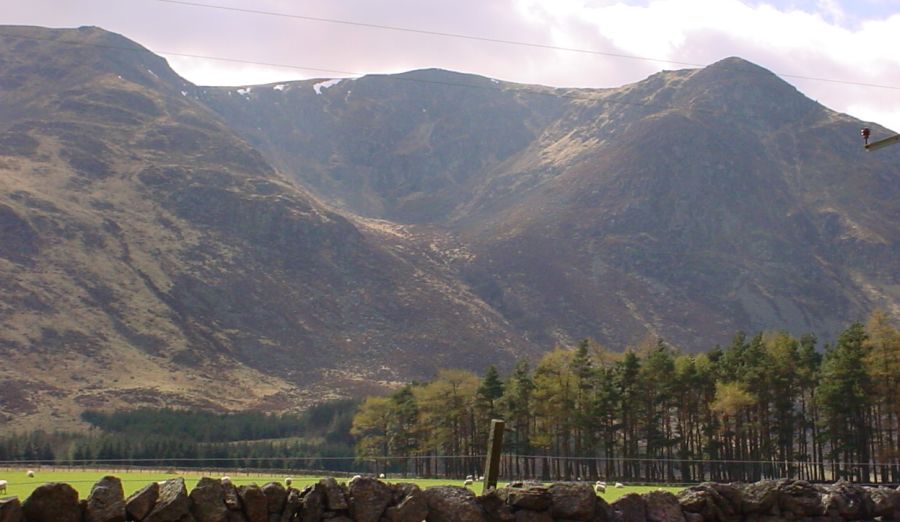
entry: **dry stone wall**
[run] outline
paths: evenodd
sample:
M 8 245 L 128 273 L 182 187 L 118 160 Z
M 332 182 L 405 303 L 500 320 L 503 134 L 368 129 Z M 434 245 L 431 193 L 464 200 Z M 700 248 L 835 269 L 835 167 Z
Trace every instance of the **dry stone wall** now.
M 548 486 L 518 482 L 477 497 L 470 489 L 446 485 L 421 490 L 416 484 L 383 482 L 372 478 L 357 478 L 345 484 L 329 477 L 301 490 L 277 484 L 235 486 L 229 482 L 203 477 L 189 494 L 182 478 L 153 483 L 125 498 L 120 480 L 109 475 L 95 485 L 87 499 L 79 500 L 77 492 L 66 483 L 50 483 L 40 486 L 22 503 L 16 498 L 0 499 L 0 522 L 440 522 L 805 522 L 900 521 L 900 488 L 866 487 L 844 482 L 824 486 L 796 480 L 765 481 L 749 484 L 727 484 L 705 483 L 684 490 L 676 495 L 662 490 L 641 494 L 628 494 L 610 504 L 595 494 L 591 485 L 583 483 L 559 483 Z

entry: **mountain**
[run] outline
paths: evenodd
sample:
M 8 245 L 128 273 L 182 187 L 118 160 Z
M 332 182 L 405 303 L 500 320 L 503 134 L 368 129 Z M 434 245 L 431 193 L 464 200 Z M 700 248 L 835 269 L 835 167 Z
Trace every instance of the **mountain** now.
M 228 88 L 195 86 L 176 75 L 163 59 L 121 36 L 95 28 L 61 30 L 0 26 L 0 357 L 2 427 L 75 426 L 82 409 L 172 405 L 220 410 L 301 408 L 331 397 L 356 395 L 431 376 L 437 367 L 508 368 L 519 358 L 533 358 L 554 344 L 591 336 L 617 350 L 656 335 L 690 352 L 727 341 L 736 330 L 780 329 L 828 337 L 879 307 L 900 320 L 900 149 L 866 153 L 858 141 L 860 122 L 811 101 L 768 71 L 735 57 L 701 69 L 663 72 L 617 89 L 554 89 L 438 70 Z
M 456 365 L 479 369 L 484 360 L 511 360 L 536 353 L 537 347 L 526 341 L 476 296 L 446 274 L 443 251 L 436 245 L 423 255 L 401 229 L 384 224 L 358 224 L 333 211 L 290 182 L 221 119 L 189 95 L 197 88 L 174 74 L 164 60 L 122 37 L 94 28 L 71 30 L 0 27 L 0 334 L 0 354 L 4 359 L 0 404 L 6 428 L 22 429 L 32 425 L 71 427 L 82 409 L 172 405 L 224 410 L 255 408 L 275 411 L 303 407 L 330 397 L 370 392 L 404 379 L 430 377 L 436 367 Z
M 637 343 L 647 336 L 658 336 L 690 350 L 725 342 L 735 330 L 783 329 L 830 338 L 849 323 L 880 307 L 899 319 L 900 149 L 865 153 L 856 135 L 863 123 L 819 105 L 765 69 L 738 58 L 729 58 L 700 70 L 664 71 L 636 84 L 605 90 L 563 89 L 521 85 L 437 70 L 339 80 L 324 79 L 233 89 L 204 89 L 201 99 L 301 185 L 350 213 L 448 232 L 468 253 L 453 265 L 461 278 L 486 302 L 531 339 L 543 345 L 590 336 L 617 347 Z
M 203 88 L 198 94 L 199 100 L 208 105 L 294 179 L 329 202 L 355 214 L 407 224 L 434 224 L 445 227 L 461 204 L 473 198 L 487 171 L 531 144 L 545 128 L 560 117 L 568 101 L 555 95 L 553 89 L 500 83 L 486 78 L 438 70 L 425 70 L 396 75 L 371 75 L 356 79 L 311 80 L 240 88 Z
M 740 59 L 728 59 L 701 70 L 665 73 L 585 103 L 571 125 L 543 136 L 549 145 L 539 144 L 524 153 L 541 158 L 540 166 L 560 173 L 468 232 L 481 263 L 471 267 L 481 282 L 501 293 L 490 302 L 502 311 L 506 305 L 545 320 L 521 326 L 551 335 L 553 331 L 582 332 L 593 324 L 591 335 L 619 343 L 635 343 L 646 331 L 685 346 L 711 346 L 735 330 L 785 329 L 796 333 L 811 332 L 830 339 L 852 320 L 863 319 L 874 307 L 888 309 L 897 319 L 900 230 L 900 153 L 878 156 L 865 152 L 856 139 L 861 123 L 809 100 L 769 72 Z M 551 151 L 567 148 L 573 134 L 579 137 L 575 153 L 557 160 Z M 525 281 L 541 281 L 540 291 L 517 292 Z

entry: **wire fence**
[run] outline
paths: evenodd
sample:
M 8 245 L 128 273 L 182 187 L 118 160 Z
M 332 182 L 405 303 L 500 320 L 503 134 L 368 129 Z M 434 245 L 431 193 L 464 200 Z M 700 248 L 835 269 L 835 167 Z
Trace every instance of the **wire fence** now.
M 752 482 L 765 479 L 799 479 L 815 482 L 832 482 L 840 479 L 873 484 L 900 484 L 900 462 L 856 462 L 795 460 L 791 461 L 622 457 L 563 457 L 551 455 L 525 455 L 506 453 L 500 457 L 500 481 L 530 480 L 543 482 L 556 481 L 602 480 L 652 484 L 692 484 L 706 481 L 727 482 Z M 379 457 L 302 456 L 282 457 L 212 457 L 18 460 L 0 460 L 0 468 L 49 468 L 67 470 L 100 470 L 143 473 L 204 472 L 252 476 L 289 474 L 318 476 L 387 475 L 397 478 L 463 479 L 468 476 L 478 477 L 484 473 L 485 454 L 460 456 L 448 455 L 383 456 Z
M 753 482 L 766 479 L 798 479 L 813 482 L 831 482 L 841 479 L 862 483 L 881 484 L 895 484 L 900 482 L 900 461 L 853 462 L 816 460 L 768 460 L 623 457 L 562 457 L 550 455 L 503 455 L 501 463 L 501 473 L 510 476 L 542 480 L 594 480 L 598 479 L 648 483 L 691 484 L 708 481 L 723 482 Z

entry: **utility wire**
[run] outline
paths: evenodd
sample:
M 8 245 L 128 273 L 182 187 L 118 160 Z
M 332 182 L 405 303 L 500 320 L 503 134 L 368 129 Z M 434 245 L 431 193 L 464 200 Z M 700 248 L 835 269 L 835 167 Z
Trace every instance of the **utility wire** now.
M 589 49 L 568 47 L 458 33 L 427 30 L 408 27 L 379 24 L 340 19 L 300 15 L 288 13 L 235 7 L 180 0 L 151 0 L 157 2 L 185 6 L 219 10 L 308 21 L 343 25 L 450 38 L 560 51 L 594 55 L 648 62 L 679 65 L 689 67 L 705 67 L 710 64 L 704 64 L 618 53 Z M 773 71 L 778 77 L 883 89 L 900 90 L 900 86 L 838 79 L 777 72 Z
M 145 48 L 139 46 L 131 47 L 92 43 L 7 33 L 0 31 L 0 37 L 5 37 L 67 45 L 125 51 L 155 55 L 171 56 L 245 64 L 275 67 L 317 72 L 340 74 L 355 77 L 360 77 L 367 74 L 343 70 L 322 68 L 280 63 L 263 62 L 226 57 L 194 54 L 156 50 L 152 52 Z M 405 81 L 415 83 L 479 89 L 498 90 L 502 88 L 484 83 L 479 84 L 433 80 L 404 76 L 384 74 L 384 77 L 393 81 Z M 586 100 L 585 95 L 569 92 L 573 89 L 552 87 L 544 87 L 550 90 L 514 90 L 523 94 L 580 100 Z M 640 107 L 662 110 L 672 110 L 675 106 L 622 100 L 605 97 L 593 100 L 599 103 Z M 597 92 L 610 89 L 590 88 L 574 89 L 584 92 Z M 693 112 L 711 114 L 711 110 L 693 107 Z
M 330 18 L 317 17 L 278 12 L 233 7 L 180 0 L 152 0 L 157 2 L 243 13 L 295 19 L 385 30 L 425 35 L 511 45 L 595 55 L 687 66 L 692 67 L 704 67 L 703 64 L 660 59 L 588 49 L 567 47 L 521 41 L 479 36 L 460 33 L 445 32 L 419 29 L 408 27 L 385 25 Z
M 13 34 L 0 31 L 0 37 L 5 37 L 62 44 L 76 46 L 128 51 L 142 53 L 191 58 L 205 60 L 222 61 L 235 63 L 302 70 L 307 71 L 340 74 L 351 76 L 362 76 L 362 73 L 334 69 L 314 67 L 280 63 L 266 62 L 217 56 L 206 55 L 169 51 L 151 51 L 141 46 L 133 47 L 120 46 L 105 44 L 73 41 L 54 38 L 47 38 L 30 35 Z

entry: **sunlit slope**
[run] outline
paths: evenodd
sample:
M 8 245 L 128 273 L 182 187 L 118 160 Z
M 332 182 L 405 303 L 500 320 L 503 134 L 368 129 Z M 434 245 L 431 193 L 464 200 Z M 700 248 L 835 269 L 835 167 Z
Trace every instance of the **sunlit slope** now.
M 196 88 L 173 73 L 163 60 L 124 38 L 98 29 L 56 30 L 5 27 L 0 38 L 0 331 L 2 410 L 9 426 L 70 425 L 81 409 L 165 405 L 227 410 L 249 408 L 272 410 L 299 407 L 340 394 L 367 392 L 401 380 L 428 377 L 438 366 L 457 365 L 479 368 L 485 359 L 514 359 L 531 348 L 500 317 L 439 269 L 435 260 L 415 264 L 386 246 L 387 240 L 331 211 L 298 189 L 214 114 L 188 94 Z

